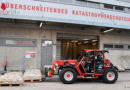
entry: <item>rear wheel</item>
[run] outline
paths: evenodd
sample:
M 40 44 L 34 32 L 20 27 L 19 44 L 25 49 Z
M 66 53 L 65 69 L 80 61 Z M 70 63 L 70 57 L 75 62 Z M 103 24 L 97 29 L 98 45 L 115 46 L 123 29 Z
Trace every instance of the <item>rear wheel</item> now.
M 75 70 L 71 68 L 64 68 L 63 70 L 62 68 L 62 72 L 61 70 L 59 77 L 60 75 L 60 79 L 63 83 L 67 84 L 71 84 L 74 83 L 77 78 L 77 74 Z
M 105 83 L 110 83 L 108 84 L 115 83 L 118 77 L 118 75 L 117 71 L 113 68 L 109 68 L 104 71 L 103 80 Z

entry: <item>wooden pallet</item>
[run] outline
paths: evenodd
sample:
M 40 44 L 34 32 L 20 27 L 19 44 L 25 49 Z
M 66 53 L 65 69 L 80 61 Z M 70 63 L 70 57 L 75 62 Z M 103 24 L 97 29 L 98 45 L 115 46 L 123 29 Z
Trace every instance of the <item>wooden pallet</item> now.
M 37 79 L 39 80 L 24 80 L 24 82 L 42 82 L 42 79 Z
M 11 84 L 6 84 L 0 83 L 0 87 L 3 86 L 11 86 L 9 87 L 16 86 L 22 86 L 22 84 L 13 84 L 9 83 Z

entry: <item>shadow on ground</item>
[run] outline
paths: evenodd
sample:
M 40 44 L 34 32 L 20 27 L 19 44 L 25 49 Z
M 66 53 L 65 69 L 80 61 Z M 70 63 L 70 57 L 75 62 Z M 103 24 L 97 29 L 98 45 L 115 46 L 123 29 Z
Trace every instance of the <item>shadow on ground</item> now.
M 98 79 L 86 79 L 78 78 L 75 83 L 97 83 L 95 82 L 99 83 L 103 83 L 103 81 Z M 47 82 L 61 82 L 59 78 L 60 77 L 56 77 L 54 78 L 48 78 L 44 81 Z

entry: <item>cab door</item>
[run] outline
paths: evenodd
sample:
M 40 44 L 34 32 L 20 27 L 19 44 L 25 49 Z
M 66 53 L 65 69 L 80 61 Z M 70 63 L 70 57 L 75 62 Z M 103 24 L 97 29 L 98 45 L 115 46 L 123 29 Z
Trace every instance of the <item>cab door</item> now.
M 81 60 L 78 64 L 77 67 L 77 71 L 78 71 L 80 76 L 82 76 L 86 75 L 86 71 L 83 64 L 84 64 L 84 62 L 85 56 L 83 56 Z

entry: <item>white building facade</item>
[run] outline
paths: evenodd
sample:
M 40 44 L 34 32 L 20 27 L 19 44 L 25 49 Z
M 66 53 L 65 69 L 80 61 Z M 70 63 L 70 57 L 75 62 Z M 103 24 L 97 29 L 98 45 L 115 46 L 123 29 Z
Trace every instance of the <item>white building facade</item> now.
M 116 66 L 121 70 L 130 69 L 130 11 L 130 4 L 129 0 L 1 0 L 0 3 L 0 63 L 1 61 L 0 69 L 2 72 L 3 68 L 2 63 L 7 59 L 7 70 L 24 70 L 28 68 L 38 68 L 43 69 L 44 65 L 52 65 L 53 60 L 62 59 L 77 59 L 79 54 L 82 49 L 108 49 L 110 53 L 106 55 L 108 59 L 110 59 L 112 63 Z

